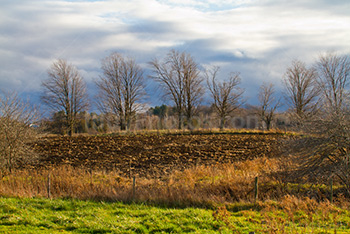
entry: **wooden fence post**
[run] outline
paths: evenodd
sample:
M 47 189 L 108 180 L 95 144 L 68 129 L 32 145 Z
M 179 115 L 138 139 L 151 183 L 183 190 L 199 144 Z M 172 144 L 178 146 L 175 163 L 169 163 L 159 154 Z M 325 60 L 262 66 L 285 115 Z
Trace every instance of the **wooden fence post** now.
M 254 190 L 254 196 L 255 204 L 257 202 L 258 198 L 258 177 L 255 177 Z
M 52 173 L 48 172 L 47 183 L 47 196 L 50 200 L 50 196 L 51 192 L 50 190 L 51 190 L 50 186 L 51 188 L 50 174 Z
M 133 177 L 133 185 L 132 196 L 132 200 L 135 201 L 136 187 L 136 179 L 134 175 Z
M 330 182 L 330 202 L 333 203 L 333 177 L 331 177 Z
M 129 178 L 133 178 L 131 177 L 132 175 L 131 168 L 132 170 L 131 165 L 132 161 L 130 157 L 129 162 Z
M 91 166 L 89 170 L 90 178 L 90 186 L 93 187 L 93 176 L 92 169 Z

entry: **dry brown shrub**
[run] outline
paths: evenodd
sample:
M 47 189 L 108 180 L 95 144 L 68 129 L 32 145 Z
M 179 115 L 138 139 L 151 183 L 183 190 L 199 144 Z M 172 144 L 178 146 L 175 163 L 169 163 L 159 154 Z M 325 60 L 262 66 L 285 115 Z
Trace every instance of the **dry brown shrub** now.
M 36 108 L 27 101 L 21 99 L 17 93 L 13 92 L 7 92 L 0 90 L 0 177 L 4 174 L 13 171 L 11 170 L 20 164 L 25 164 L 32 161 L 35 161 L 37 155 L 33 152 L 32 148 L 28 146 L 28 142 L 33 142 L 36 138 L 36 132 L 31 126 L 31 124 L 35 124 L 38 120 L 39 114 Z

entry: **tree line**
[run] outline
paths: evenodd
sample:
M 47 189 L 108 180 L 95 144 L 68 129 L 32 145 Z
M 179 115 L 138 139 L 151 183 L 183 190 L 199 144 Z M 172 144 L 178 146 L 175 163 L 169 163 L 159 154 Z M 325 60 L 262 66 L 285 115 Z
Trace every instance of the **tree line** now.
M 52 64 L 48 71 L 48 78 L 42 81 L 42 103 L 52 109 L 51 128 L 57 127 L 65 130 L 59 131 L 71 135 L 88 125 L 89 129 L 93 126 L 98 130 L 105 130 L 110 126 L 118 126 L 120 130 L 129 130 L 139 117 L 144 115 L 140 114 L 144 106 L 142 102 L 146 94 L 144 86 L 147 77 L 157 82 L 158 86 L 163 92 L 164 98 L 171 101 L 171 116 L 175 119 L 178 129 L 195 127 L 194 118 L 206 108 L 201 104 L 206 90 L 210 95 L 210 112 L 217 120 L 217 127 L 221 129 L 225 128 L 228 119 L 244 109 L 256 116 L 265 128 L 269 131 L 276 116 L 276 110 L 283 104 L 287 104 L 289 109 L 285 114 L 291 122 L 290 126 L 300 128 L 305 121 L 325 114 L 330 108 L 335 108 L 336 113 L 343 112 L 342 107 L 348 105 L 348 80 L 349 60 L 348 56 L 329 53 L 323 55 L 313 64 L 309 66 L 299 60 L 295 60 L 290 64 L 282 78 L 284 90 L 282 99 L 277 99 L 273 83 L 264 83 L 260 86 L 258 94 L 259 105 L 242 108 L 245 103 L 244 96 L 244 90 L 239 87 L 241 80 L 239 71 L 230 72 L 225 79 L 219 79 L 220 67 L 212 66 L 203 71 L 193 57 L 189 53 L 172 50 L 162 59 L 156 58 L 149 62 L 152 73 L 145 78 L 143 69 L 136 62 L 133 58 L 126 57 L 118 53 L 113 53 L 102 60 L 101 65 L 102 75 L 95 80 L 95 84 L 98 90 L 98 94 L 95 98 L 94 103 L 101 112 L 103 119 L 87 117 L 86 112 L 91 104 L 88 99 L 86 83 L 76 67 L 65 60 L 59 59 Z M 152 108 L 146 113 L 158 116 L 160 122 L 165 118 L 164 113 L 157 114 L 152 112 Z M 4 91 L 2 101 L 7 98 Z M 85 123 L 81 122 L 85 117 Z
M 237 110 L 241 108 L 245 102 L 243 89 L 239 87 L 241 82 L 241 77 L 239 71 L 232 71 L 225 79 L 219 79 L 220 73 L 220 67 L 214 66 L 202 71 L 199 65 L 189 53 L 172 50 L 162 59 L 155 58 L 148 63 L 152 73 L 145 78 L 143 69 L 138 65 L 134 59 L 118 53 L 113 53 L 101 61 L 102 74 L 95 82 L 98 92 L 94 102 L 109 124 L 119 126 L 119 130 L 130 130 L 132 125 L 136 120 L 137 115 L 143 107 L 142 101 L 146 94 L 144 86 L 146 78 L 154 80 L 163 92 L 163 98 L 171 101 L 177 120 L 177 129 L 192 128 L 193 117 L 198 115 L 204 95 L 207 90 L 210 95 L 210 104 L 219 121 L 218 128 L 223 129 L 228 118 L 233 116 Z M 287 104 L 289 108 L 287 112 L 294 126 L 298 126 L 301 122 L 314 116 L 325 110 L 325 102 L 339 105 L 345 101 L 347 93 L 341 90 L 346 90 L 347 81 L 342 81 L 349 66 L 349 60 L 347 56 L 328 53 L 321 56 L 311 67 L 298 59 L 292 62 L 281 79 L 284 87 L 283 98 L 278 100 L 275 91 L 274 84 L 265 82 L 259 87 L 258 98 L 259 104 L 253 108 L 255 114 L 267 129 L 271 128 L 277 109 L 283 104 Z M 87 110 L 89 106 L 86 85 L 76 67 L 64 60 L 56 60 L 48 71 L 48 78 L 42 82 L 43 93 L 41 98 L 44 104 L 51 108 L 54 113 L 63 112 L 68 134 L 71 135 L 75 132 L 78 114 Z

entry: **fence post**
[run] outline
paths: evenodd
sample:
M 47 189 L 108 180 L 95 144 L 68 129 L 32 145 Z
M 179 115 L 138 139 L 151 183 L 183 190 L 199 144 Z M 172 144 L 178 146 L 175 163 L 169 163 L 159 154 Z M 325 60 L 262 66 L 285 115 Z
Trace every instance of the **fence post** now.
M 50 174 L 52 173 L 48 172 L 47 185 L 47 196 L 50 200 L 50 195 L 51 191 L 49 190 L 51 190 L 50 186 L 51 188 Z
M 92 169 L 91 166 L 89 170 L 90 178 L 90 186 L 93 187 L 93 178 Z
M 331 177 L 330 182 L 330 202 L 333 203 L 333 177 Z
M 131 166 L 132 160 L 130 157 L 129 162 L 129 178 L 133 178 L 131 177 L 132 175 L 131 168 L 132 170 Z
M 254 198 L 255 204 L 257 202 L 258 198 L 258 177 L 255 177 L 254 190 Z
M 132 200 L 135 201 L 136 187 L 136 179 L 134 175 L 133 177 L 133 185 L 132 196 Z

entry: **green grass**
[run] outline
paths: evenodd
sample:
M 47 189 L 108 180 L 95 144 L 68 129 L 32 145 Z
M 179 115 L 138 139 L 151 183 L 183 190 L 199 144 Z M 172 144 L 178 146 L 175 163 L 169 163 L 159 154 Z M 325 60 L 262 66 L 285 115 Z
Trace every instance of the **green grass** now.
M 181 209 L 156 207 L 143 204 L 130 204 L 87 201 L 68 199 L 57 199 L 53 200 L 38 198 L 0 198 L 0 233 L 233 233 L 247 233 L 251 232 L 260 233 L 334 233 L 335 228 L 338 233 L 350 233 L 350 212 L 339 208 L 333 208 L 326 215 L 315 213 L 310 215 L 302 211 L 297 211 L 293 216 L 293 221 L 289 216 L 288 209 L 284 209 L 276 202 L 243 205 L 241 204 L 233 205 L 227 209 L 223 206 L 215 210 L 195 208 L 189 208 Z M 334 209 L 337 215 L 336 220 L 334 216 Z
M 58 199 L 54 200 L 42 199 L 36 199 L 0 198 L 0 233 L 172 233 L 179 233 L 183 232 L 192 233 L 216 233 L 221 227 L 220 222 L 215 222 L 212 217 L 212 211 L 208 210 L 195 208 L 177 209 L 158 208 L 140 204 L 107 203 L 103 202 L 84 201 L 67 199 L 67 200 Z

